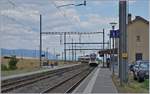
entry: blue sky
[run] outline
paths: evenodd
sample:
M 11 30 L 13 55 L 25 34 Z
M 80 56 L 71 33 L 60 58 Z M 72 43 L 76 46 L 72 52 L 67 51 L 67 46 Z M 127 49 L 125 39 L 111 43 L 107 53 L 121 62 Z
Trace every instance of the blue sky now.
M 148 20 L 149 18 L 149 7 L 150 1 L 148 0 L 136 0 L 136 2 L 132 4 L 130 4 L 129 8 L 129 12 L 135 14 L 133 15 L 141 16 Z
M 25 49 L 39 49 L 39 14 L 42 14 L 43 24 L 42 30 L 46 32 L 72 32 L 76 31 L 81 32 L 93 32 L 102 31 L 104 27 L 105 28 L 106 42 L 108 41 L 108 34 L 111 27 L 108 23 L 113 22 L 113 21 L 118 22 L 119 9 L 118 6 L 118 0 L 87 0 L 87 6 L 80 6 L 78 7 L 70 6 L 62 8 L 56 8 L 56 6 L 73 3 L 78 4 L 83 2 L 83 0 L 0 0 L 0 8 L 1 12 L 0 17 L 1 22 L 0 43 L 1 43 L 0 48 L 11 48 L 16 49 L 20 48 Z M 132 13 L 134 19 L 134 16 L 141 16 L 144 18 L 148 20 L 149 18 L 149 0 L 130 0 L 129 3 L 129 13 Z M 60 42 L 60 40 L 62 36 L 43 36 L 43 51 L 47 48 L 49 48 L 51 53 L 55 49 L 57 54 L 63 51 L 63 46 Z M 98 41 L 102 42 L 102 36 L 98 35 L 92 36 L 94 35 L 90 35 L 88 36 L 82 36 L 82 41 L 85 42 L 90 41 Z M 74 41 L 78 42 L 79 38 L 79 36 L 68 36 L 67 38 L 69 43 L 73 37 Z M 99 45 L 97 46 L 101 47 L 103 46 Z M 115 27 L 118 28 L 118 25 Z M 91 45 L 87 46 L 90 47 Z

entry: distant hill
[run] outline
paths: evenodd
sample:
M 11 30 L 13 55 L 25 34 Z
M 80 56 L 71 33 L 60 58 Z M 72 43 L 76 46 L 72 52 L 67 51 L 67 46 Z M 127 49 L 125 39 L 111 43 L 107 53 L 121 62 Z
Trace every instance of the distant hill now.
M 35 50 L 23 49 L 9 49 L 1 48 L 1 56 L 7 56 L 16 55 L 17 57 L 21 57 L 34 58 L 39 58 L 39 50 Z M 44 52 L 46 51 L 42 51 L 42 55 L 43 54 L 47 55 L 48 54 L 48 58 L 51 59 L 56 59 L 56 56 L 50 53 Z

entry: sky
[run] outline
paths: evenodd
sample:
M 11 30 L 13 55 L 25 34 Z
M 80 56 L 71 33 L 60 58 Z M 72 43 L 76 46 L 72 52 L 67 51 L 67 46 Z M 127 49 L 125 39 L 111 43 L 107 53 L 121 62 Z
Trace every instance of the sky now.
M 42 17 L 42 32 L 99 32 L 97 31 L 102 32 L 103 29 L 105 29 L 105 39 L 106 43 L 108 41 L 108 37 L 109 31 L 112 27 L 108 24 L 111 22 L 117 22 L 118 24 L 119 7 L 118 9 L 119 4 L 118 0 L 87 0 L 87 5 L 85 6 L 70 6 L 58 8 L 58 6 L 64 5 L 67 4 L 78 4 L 83 3 L 84 0 L 0 0 L 0 48 L 15 49 L 39 49 L 39 27 L 40 19 L 39 21 L 40 16 L 39 16 L 41 13 Z M 146 19 L 147 21 L 149 18 L 149 0 L 129 0 L 128 5 L 128 12 L 132 14 L 133 20 L 135 16 L 140 16 Z M 60 54 L 63 50 L 63 36 L 42 35 L 43 46 L 43 50 L 46 50 L 46 47 L 52 53 L 56 53 Z M 82 35 L 81 38 L 81 42 L 102 42 L 102 37 L 101 33 L 96 35 Z M 76 36 L 68 35 L 67 38 L 67 42 L 71 42 L 73 38 L 74 43 L 75 42 L 79 42 L 79 37 L 77 34 Z M 82 48 L 80 47 L 93 48 L 97 47 L 101 48 L 103 46 L 101 45 L 80 45 L 76 46 Z M 117 23 L 116 29 L 118 29 L 118 25 Z M 67 48 L 71 48 L 71 46 L 67 46 Z M 86 53 L 90 53 L 93 51 L 89 51 Z M 104 46 L 107 48 L 108 44 Z

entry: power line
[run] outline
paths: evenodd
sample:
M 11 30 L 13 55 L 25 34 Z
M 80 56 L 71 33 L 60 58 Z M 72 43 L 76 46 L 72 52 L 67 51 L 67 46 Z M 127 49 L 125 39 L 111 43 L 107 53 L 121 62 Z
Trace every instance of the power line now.
M 90 34 L 101 34 L 99 33 L 103 34 L 103 32 L 42 32 L 42 34 L 57 35 L 61 35 L 64 34 L 64 33 L 69 35 L 72 34 L 76 35 L 85 34 L 89 35 Z
M 57 7 L 57 6 L 54 1 L 51 1 L 52 3 L 55 7 L 61 14 L 63 16 L 68 20 L 68 22 L 72 24 L 73 26 L 73 23 L 66 17 L 65 13 L 63 14 L 61 9 Z
M 9 0 L 8 1 L 9 3 L 15 7 L 16 7 L 16 4 Z
M 4 17 L 8 17 L 6 18 L 10 19 L 19 24 L 21 27 L 30 31 L 35 30 L 32 28 L 33 29 L 29 28 L 31 29 L 23 27 L 26 26 L 26 25 L 22 23 L 11 17 L 7 16 Z M 4 15 L 3 14 L 3 16 L 4 16 Z
M 69 23 L 72 23 L 70 24 L 74 25 L 76 24 L 73 24 L 73 22 L 67 17 L 66 16 L 65 12 L 63 10 L 64 14 L 63 14 L 61 9 L 58 7 L 54 1 L 51 1 L 56 8 L 57 10 L 58 8 L 58 12 L 59 10 L 62 15 L 63 16 L 67 19 Z M 79 27 L 78 29 L 81 30 L 82 29 L 81 24 L 77 21 L 75 22 L 77 22 L 76 26 Z M 77 25 L 78 25 L 79 26 L 77 26 Z
M 28 29 L 23 27 L 24 26 L 28 26 L 30 28 L 32 29 L 30 30 L 34 30 L 36 29 L 28 25 L 26 25 L 22 23 L 11 17 L 10 18 L 7 14 L 7 17 L 12 19 L 14 21 L 22 25 L 24 25 L 22 26 L 24 29 Z M 12 0 L 7 0 L 8 2 L 9 3 L 14 6 L 14 7 L 18 9 L 19 12 L 22 12 L 20 8 L 21 7 L 18 7 L 15 3 L 15 2 L 10 1 Z M 31 14 L 27 14 L 29 15 L 25 14 L 23 15 L 31 16 Z M 23 7 L 23 6 L 22 5 L 22 7 Z M 24 8 L 25 8 L 25 7 L 24 6 Z M 5 15 L 4 14 L 4 16 L 5 16 Z

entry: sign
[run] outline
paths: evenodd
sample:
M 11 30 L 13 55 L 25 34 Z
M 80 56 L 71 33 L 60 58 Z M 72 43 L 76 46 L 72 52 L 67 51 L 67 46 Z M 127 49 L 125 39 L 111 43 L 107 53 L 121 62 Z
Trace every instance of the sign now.
M 119 38 L 120 36 L 120 31 L 118 30 L 116 30 L 115 35 L 116 38 Z
M 110 38 L 119 38 L 120 34 L 119 30 L 110 30 Z
M 60 56 L 60 54 L 56 54 L 56 56 Z
M 127 53 L 122 53 L 122 58 L 126 58 L 125 59 L 128 57 Z
M 41 57 L 45 57 L 45 54 L 42 54 Z

